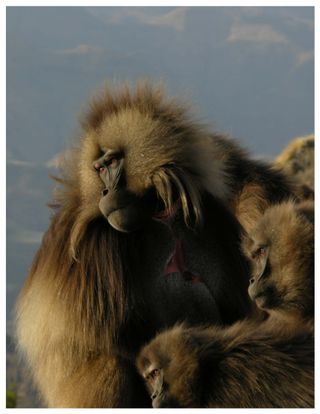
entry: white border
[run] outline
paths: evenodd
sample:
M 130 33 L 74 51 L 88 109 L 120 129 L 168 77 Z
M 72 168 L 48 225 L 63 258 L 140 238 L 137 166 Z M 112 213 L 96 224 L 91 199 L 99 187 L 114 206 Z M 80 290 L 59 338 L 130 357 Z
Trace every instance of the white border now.
M 5 408 L 5 371 L 6 339 L 5 335 L 6 317 L 5 307 L 6 301 L 5 277 L 6 273 L 5 213 L 6 163 L 6 145 L 5 141 L 6 133 L 6 65 L 6 7 L 35 6 L 93 6 L 122 6 L 127 7 L 140 6 L 230 6 L 293 7 L 297 6 L 306 7 L 311 6 L 315 8 L 315 114 L 319 114 L 319 74 L 320 69 L 319 60 L 319 51 L 320 44 L 318 40 L 320 19 L 320 0 L 309 1 L 287 0 L 252 1 L 230 0 L 197 0 L 156 1 L 104 0 L 70 0 L 66 1 L 56 0 L 47 1 L 43 0 L 24 1 L 10 0 L 0 0 L 0 13 L 1 49 L 2 53 L 1 62 L 1 74 L 0 89 L 2 94 L 1 101 L 1 132 L 2 130 L 0 153 L 1 160 L 0 167 L 0 189 L 2 214 L 0 216 L 1 248 L 2 257 L 1 297 L 0 324 L 3 335 L 0 342 L 1 359 L 0 368 L 0 412 L 10 410 Z M 316 407 L 318 406 L 319 384 L 319 358 L 316 350 L 316 389 L 315 395 Z M 316 161 L 316 207 L 318 206 L 318 196 L 319 190 L 318 181 L 320 168 Z M 294 411 L 290 409 L 264 409 L 262 413 L 267 414 L 278 411 L 283 414 Z M 318 252 L 319 240 L 319 231 L 318 220 L 316 220 L 316 252 Z M 319 117 L 315 116 L 315 137 L 319 136 Z M 240 409 L 215 409 L 215 413 L 230 412 L 236 412 Z M 141 409 L 120 409 L 116 412 L 141 412 Z M 51 409 L 52 412 L 78 411 L 80 409 Z M 316 333 L 320 331 L 319 317 L 315 317 Z M 316 335 L 316 345 L 315 349 L 319 351 L 319 335 Z M 23 413 L 30 413 L 30 409 L 14 409 Z M 310 409 L 298 409 L 299 413 L 310 413 Z M 316 276 L 316 305 L 318 296 L 318 285 Z M 319 271 L 318 261 L 316 261 L 316 270 L 314 274 L 318 275 Z M 37 409 L 37 413 L 45 413 L 48 409 Z M 94 409 L 82 409 L 81 413 L 90 412 Z M 187 413 L 198 412 L 198 409 L 189 409 Z M 250 413 L 255 413 L 262 410 L 250 409 Z M 176 412 L 176 409 L 170 409 L 165 412 Z M 319 314 L 317 305 L 315 315 Z M 106 412 L 112 409 L 101 409 Z M 316 208 L 316 217 L 317 217 L 318 208 Z M 316 149 L 316 160 L 318 152 Z
M 3 62 L 0 67 L 1 73 L 0 83 L 1 97 L 1 111 L 0 126 L 1 130 L 0 149 L 0 186 L 1 190 L 0 194 L 1 200 L 0 229 L 1 239 L 1 245 L 0 249 L 1 255 L 1 270 L 0 286 L 1 296 L 0 303 L 2 308 L 0 311 L 0 326 L 1 330 L 0 351 L 1 358 L 0 367 L 0 383 L 1 387 L 0 394 L 0 409 L 6 406 L 5 395 L 5 388 L 6 380 L 5 376 L 6 372 L 5 368 L 6 360 L 6 194 L 6 112 L 6 64 L 6 24 L 5 11 L 3 6 L 0 6 L 0 26 L 1 52 L 2 50 L 1 62 Z
M 253 0 L 249 1 L 235 0 L 232 1 L 228 0 L 175 0 L 176 1 L 168 0 L 141 0 L 93 0 L 34 0 L 30 1 L 26 0 L 2 0 L 5 6 L 57 6 L 55 7 L 64 6 L 86 6 L 90 7 L 99 6 L 114 6 L 112 7 L 121 6 L 131 7 L 138 6 L 143 6 L 147 7 L 158 6 L 165 7 L 170 6 L 174 7 L 183 6 L 240 6 L 238 7 L 247 6 L 271 7 L 302 6 L 300 7 L 316 6 L 317 0 L 307 0 L 303 1 L 299 0 Z
M 315 83 L 315 120 L 314 118 L 315 126 L 315 171 L 315 219 L 315 335 L 316 333 L 315 340 L 315 406 L 319 407 L 319 398 L 320 388 L 319 371 L 320 367 L 319 362 L 319 349 L 320 341 L 319 330 L 320 326 L 319 309 L 319 281 L 318 279 L 320 270 L 318 257 L 319 251 L 319 222 L 318 218 L 319 208 L 319 180 L 320 166 L 318 160 L 319 156 L 317 140 L 319 136 L 320 131 L 319 112 L 320 108 L 319 101 L 319 90 L 320 84 L 319 80 L 320 60 L 320 55 L 319 51 L 320 43 L 319 39 L 320 9 L 320 4 L 319 2 L 315 9 Z

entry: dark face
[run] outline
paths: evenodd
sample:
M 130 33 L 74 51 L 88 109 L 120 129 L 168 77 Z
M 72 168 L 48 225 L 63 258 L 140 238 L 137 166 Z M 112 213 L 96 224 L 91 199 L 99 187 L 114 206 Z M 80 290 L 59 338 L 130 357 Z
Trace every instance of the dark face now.
M 251 276 L 248 292 L 251 299 L 256 302 L 257 306 L 265 310 L 275 308 L 278 304 L 278 293 L 272 278 L 272 272 L 270 260 L 270 247 L 263 245 L 255 246 L 251 253 L 251 264 L 252 278 Z
M 139 354 L 137 360 L 137 369 L 144 379 L 151 399 L 153 408 L 184 408 L 197 407 L 201 406 L 200 402 L 199 379 L 199 356 L 195 349 L 197 349 L 201 340 L 198 336 L 193 334 L 190 336 L 187 329 L 180 326 L 163 332 L 158 335 L 147 345 L 142 350 Z
M 175 398 L 170 395 L 169 390 L 168 384 L 164 381 L 164 375 L 165 369 L 160 366 L 160 364 L 151 364 L 146 367 L 144 372 L 142 374 L 145 380 L 148 392 L 152 401 L 153 408 L 179 408 L 179 403 Z
M 108 150 L 99 158 L 93 162 L 93 166 L 99 175 L 105 187 L 101 194 L 99 205 L 100 210 L 111 226 L 117 230 L 123 232 L 130 232 L 138 229 L 142 226 L 155 215 L 157 210 L 163 208 L 162 204 L 158 201 L 155 190 L 151 188 L 146 190 L 142 195 L 137 195 L 126 188 L 126 178 L 124 166 L 125 161 L 122 153 L 112 151 Z

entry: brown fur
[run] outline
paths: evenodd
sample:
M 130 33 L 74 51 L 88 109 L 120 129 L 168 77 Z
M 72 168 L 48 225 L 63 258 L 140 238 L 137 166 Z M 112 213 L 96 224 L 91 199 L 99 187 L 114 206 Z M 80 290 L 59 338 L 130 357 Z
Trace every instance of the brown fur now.
M 240 148 L 235 141 L 228 137 L 215 134 L 210 136 L 214 150 L 213 159 L 222 159 L 224 163 L 224 172 L 229 189 L 229 193 L 225 201 L 246 231 L 249 231 L 259 219 L 268 206 L 282 201 L 294 196 L 295 187 L 290 180 L 275 167 L 265 162 L 251 159 L 247 152 Z
M 307 324 L 297 324 L 292 328 L 285 324 L 273 324 L 269 321 L 260 324 L 246 320 L 227 328 L 212 327 L 208 328 L 189 328 L 178 326 L 159 335 L 143 349 L 138 358 L 137 367 L 143 377 L 150 366 L 161 370 L 163 374 L 164 386 L 161 394 L 153 400 L 153 407 L 210 408 L 309 408 L 314 406 L 313 328 Z
M 249 288 L 250 295 L 262 312 L 244 321 L 227 328 L 214 327 L 208 328 L 189 328 L 178 326 L 157 336 L 154 340 L 143 348 L 137 360 L 137 366 L 153 396 L 153 407 L 219 408 L 309 408 L 314 406 L 314 348 L 313 325 L 314 299 L 314 204 L 309 201 L 297 204 L 291 201 L 269 207 L 248 234 L 244 236 L 242 247 L 245 254 L 251 262 L 252 282 Z M 161 391 L 154 389 L 155 383 L 149 373 L 158 370 L 163 378 L 163 385 Z M 268 314 L 269 318 L 264 321 L 263 312 Z
M 252 274 L 252 282 L 249 288 L 249 294 L 259 307 L 272 315 L 281 315 L 305 318 L 313 318 L 314 306 L 314 207 L 313 202 L 305 202 L 297 205 L 291 201 L 268 208 L 260 220 L 248 235 L 244 237 L 242 244 L 244 252 L 251 262 Z M 258 280 L 259 271 L 262 261 L 266 267 L 263 276 Z M 263 246 L 264 254 L 255 254 Z
M 286 148 L 281 152 L 275 160 L 274 165 L 281 170 L 299 185 L 314 190 L 314 134 L 302 137 L 296 138 L 290 142 Z
M 56 207 L 52 221 L 34 261 L 30 274 L 21 293 L 17 307 L 17 334 L 19 345 L 26 357 L 46 403 L 52 407 L 107 407 L 148 406 L 148 398 L 137 374 L 126 358 L 131 358 L 142 344 L 150 339 L 156 331 L 188 317 L 178 311 L 201 308 L 201 312 L 194 311 L 189 317 L 199 323 L 207 320 L 207 310 L 197 296 L 192 296 L 196 307 L 190 308 L 189 298 L 182 293 L 182 307 L 175 304 L 179 289 L 167 298 L 166 293 L 155 289 L 174 243 L 171 234 L 174 229 L 183 239 L 190 267 L 197 266 L 205 282 L 202 286 L 215 305 L 216 310 L 211 320 L 222 323 L 231 323 L 245 315 L 249 307 L 246 291 L 247 284 L 245 263 L 238 250 L 239 228 L 227 209 L 235 210 L 243 224 L 255 220 L 268 204 L 287 198 L 291 190 L 283 177 L 269 166 L 249 160 L 246 154 L 230 139 L 209 133 L 206 128 L 192 121 L 183 105 L 165 98 L 162 91 L 149 85 L 140 85 L 135 92 L 125 87 L 119 93 L 108 89 L 94 100 L 82 123 L 84 128 L 79 147 L 70 152 L 64 164 L 54 202 Z M 114 230 L 99 210 L 99 202 L 104 185 L 92 165 L 107 149 L 124 153 L 126 188 L 139 197 L 152 188 L 165 206 L 171 208 L 174 203 L 174 195 L 179 195 L 181 205 L 171 231 L 162 223 L 157 223 L 149 217 L 148 225 L 137 232 L 126 234 Z M 260 186 L 260 192 L 251 193 L 252 186 Z M 157 303 L 164 296 L 167 304 Z M 245 211 L 241 208 L 242 200 L 245 205 Z

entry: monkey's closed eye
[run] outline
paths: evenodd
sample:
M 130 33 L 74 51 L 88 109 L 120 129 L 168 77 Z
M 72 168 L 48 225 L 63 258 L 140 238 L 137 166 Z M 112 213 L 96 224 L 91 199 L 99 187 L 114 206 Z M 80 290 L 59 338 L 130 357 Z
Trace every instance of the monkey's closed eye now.
M 265 246 L 260 246 L 259 248 L 255 250 L 252 254 L 252 259 L 255 259 L 265 256 L 267 252 L 267 250 Z
M 159 377 L 161 372 L 159 368 L 158 370 L 157 368 L 153 370 L 147 375 L 145 379 L 148 381 L 152 381 L 156 379 L 158 377 Z
M 118 167 L 120 160 L 123 156 L 121 153 L 108 153 L 110 154 L 105 154 L 94 162 L 93 165 L 94 169 L 99 172 L 103 172 L 104 169 L 108 167 L 113 169 Z
M 116 157 L 112 158 L 111 158 L 108 163 L 108 165 L 112 167 L 113 168 L 114 168 L 118 165 L 119 161 L 119 158 L 114 158 Z

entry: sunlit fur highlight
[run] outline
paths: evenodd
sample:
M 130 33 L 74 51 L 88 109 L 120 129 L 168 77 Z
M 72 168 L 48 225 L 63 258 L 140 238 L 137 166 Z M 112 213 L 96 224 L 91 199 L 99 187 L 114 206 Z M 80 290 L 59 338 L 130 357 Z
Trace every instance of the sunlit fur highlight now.
M 201 204 L 201 193 L 193 181 L 193 177 L 184 171 L 174 166 L 160 169 L 153 177 L 153 181 L 159 197 L 164 203 L 166 209 L 171 210 L 173 209 L 174 199 L 173 197 L 172 184 L 177 188 L 182 207 L 184 219 L 187 226 L 199 225 L 202 223 Z

